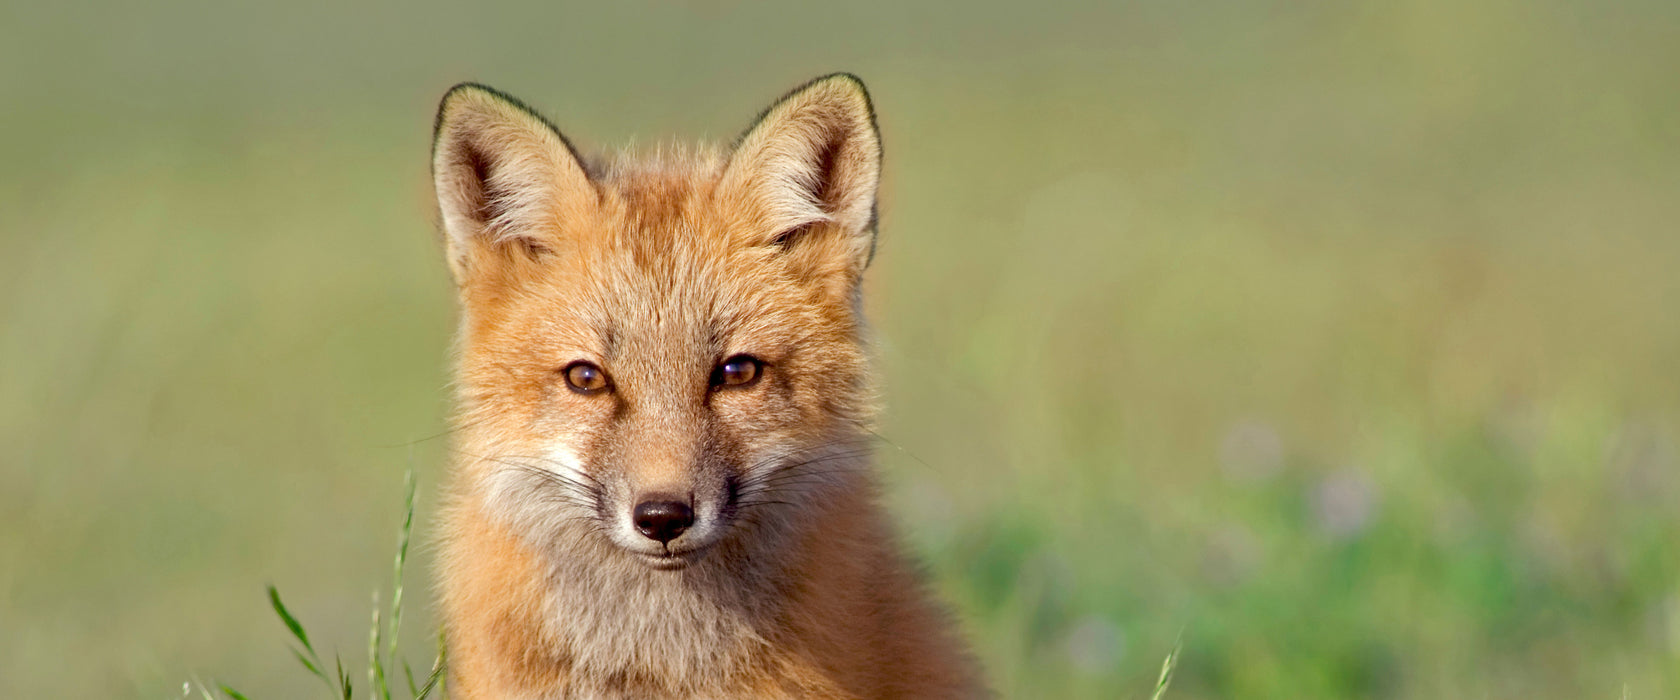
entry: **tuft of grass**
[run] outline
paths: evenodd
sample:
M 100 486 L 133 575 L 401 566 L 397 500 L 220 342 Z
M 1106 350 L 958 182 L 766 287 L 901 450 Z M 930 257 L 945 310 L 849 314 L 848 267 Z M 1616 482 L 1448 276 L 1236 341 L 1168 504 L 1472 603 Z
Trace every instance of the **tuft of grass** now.
M 412 469 L 405 474 L 405 516 L 399 531 L 397 551 L 394 558 L 392 591 L 388 613 L 382 608 L 378 589 L 373 592 L 368 652 L 367 685 L 369 695 L 376 700 L 394 700 L 387 670 L 396 671 L 399 664 L 411 698 L 415 700 L 427 700 L 436 693 L 440 699 L 448 697 L 445 685 L 446 655 L 443 634 L 439 632 L 436 658 L 424 683 L 417 683 L 409 662 L 398 657 L 398 644 L 401 626 L 404 571 L 409 548 L 414 517 L 415 478 Z M 271 607 L 298 646 L 291 648 L 294 657 L 309 673 L 322 681 L 333 698 L 352 700 L 354 691 L 351 675 L 345 668 L 342 657 L 335 654 L 332 675 L 315 649 L 303 625 L 285 605 L 277 588 L 271 585 L 266 588 Z M 216 686 L 223 696 L 232 700 L 247 700 L 247 696 L 227 685 Z M 208 684 L 197 682 L 198 689 L 204 700 L 215 700 Z M 184 694 L 191 695 L 193 682 L 183 688 Z

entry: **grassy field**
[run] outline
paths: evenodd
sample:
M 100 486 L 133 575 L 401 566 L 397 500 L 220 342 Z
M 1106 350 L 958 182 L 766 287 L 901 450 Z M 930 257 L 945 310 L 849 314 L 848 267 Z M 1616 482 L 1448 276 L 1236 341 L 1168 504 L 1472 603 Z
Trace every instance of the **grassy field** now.
M 1598 3 L 1423 0 L 1357 7 L 1334 3 L 971 4 L 943 9 L 873 1 L 806 14 L 748 3 L 628 4 L 593 10 L 538 4 L 461 9 L 299 2 L 281 6 L 17 4 L 0 22 L 0 698 L 178 697 L 188 677 L 222 679 L 258 699 L 315 697 L 325 690 L 292 660 L 263 588 L 276 583 L 323 653 L 362 658 L 371 591 L 388 586 L 405 470 L 418 473 L 420 493 L 404 623 L 416 672 L 431 662 L 427 529 L 448 448 L 444 427 L 453 300 L 433 227 L 426 161 L 433 102 L 452 81 L 478 79 L 527 98 L 585 145 L 729 137 L 780 91 L 818 73 L 852 69 L 874 90 L 888 157 L 881 248 L 869 290 L 887 396 L 880 463 L 907 543 L 924 557 L 1005 697 L 1148 698 L 1166 654 L 1183 639 L 1169 698 L 1665 698 L 1680 695 L 1680 30 L 1680 4 L 1640 0 Z

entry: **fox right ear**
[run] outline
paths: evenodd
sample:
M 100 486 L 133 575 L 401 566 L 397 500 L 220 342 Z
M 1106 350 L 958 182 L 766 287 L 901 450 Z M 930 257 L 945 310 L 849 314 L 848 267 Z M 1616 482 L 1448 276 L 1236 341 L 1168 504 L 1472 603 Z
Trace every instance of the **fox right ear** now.
M 575 151 L 557 129 L 520 101 L 483 85 L 464 83 L 451 88 L 441 100 L 434 127 L 432 173 L 446 239 L 449 263 L 458 284 L 464 284 L 480 267 L 520 255 L 533 258 L 552 251 L 566 222 L 575 222 L 595 201 L 596 191 Z
M 732 230 L 737 240 L 751 246 L 772 246 L 780 248 L 797 276 L 843 295 L 853 295 L 874 250 L 876 200 L 880 177 L 882 152 L 871 100 L 861 80 L 851 74 L 839 73 L 821 77 L 794 90 L 772 105 L 739 140 L 722 175 L 716 192 L 736 218 Z

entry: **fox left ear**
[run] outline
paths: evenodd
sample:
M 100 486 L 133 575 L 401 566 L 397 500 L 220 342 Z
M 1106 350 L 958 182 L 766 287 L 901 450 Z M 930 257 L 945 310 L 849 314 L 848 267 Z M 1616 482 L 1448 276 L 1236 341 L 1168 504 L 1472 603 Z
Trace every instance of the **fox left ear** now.
M 717 190 L 736 217 L 735 233 L 747 246 L 782 245 L 815 274 L 846 272 L 842 277 L 853 278 L 866 266 L 873 252 L 876 223 L 876 203 L 882 153 L 871 101 L 863 83 L 853 75 L 841 73 L 818 78 L 794 90 L 770 107 L 738 141 Z
M 450 266 L 460 285 L 524 258 L 533 258 L 560 245 L 564 230 L 574 227 L 592 211 L 597 194 L 581 160 L 560 132 L 523 102 L 486 86 L 463 82 L 453 88 L 442 98 L 434 127 L 433 166 L 434 185 L 445 231 Z

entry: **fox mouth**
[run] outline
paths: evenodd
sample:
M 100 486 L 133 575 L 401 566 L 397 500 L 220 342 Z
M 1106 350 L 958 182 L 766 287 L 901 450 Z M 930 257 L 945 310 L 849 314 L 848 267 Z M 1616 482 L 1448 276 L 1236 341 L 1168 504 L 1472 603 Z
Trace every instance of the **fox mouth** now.
M 651 553 L 639 551 L 634 552 L 637 558 L 651 568 L 658 570 L 672 571 L 684 569 L 701 559 L 711 547 L 707 545 L 678 549 L 674 551 L 668 548 L 664 551 L 657 553 Z
M 637 552 L 637 556 L 644 564 L 660 571 L 677 571 L 677 569 L 685 569 L 702 557 L 710 547 L 699 547 L 699 549 L 687 549 L 675 552 L 665 551 L 658 554 L 647 554 L 647 552 Z
M 674 554 L 649 555 L 641 554 L 640 558 L 651 568 L 658 570 L 672 571 L 687 568 L 691 563 L 692 558 Z

